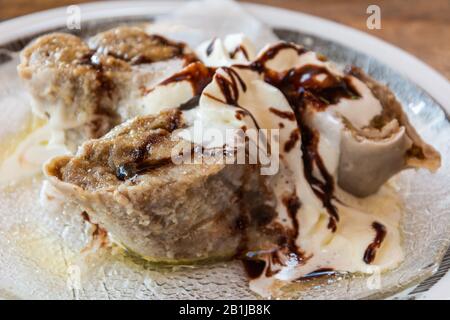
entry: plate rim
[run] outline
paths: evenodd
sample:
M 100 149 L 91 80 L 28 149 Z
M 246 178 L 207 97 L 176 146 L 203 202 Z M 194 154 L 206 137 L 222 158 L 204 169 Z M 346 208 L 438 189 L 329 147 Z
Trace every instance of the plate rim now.
M 247 11 L 261 21 L 272 27 L 283 28 L 308 33 L 340 44 L 361 52 L 378 60 L 409 79 L 429 94 L 446 112 L 450 115 L 450 100 L 447 92 L 450 92 L 450 82 L 437 71 L 413 55 L 387 42 L 369 34 L 333 21 L 300 12 L 293 11 L 272 6 L 244 2 L 239 4 Z M 82 22 L 102 18 L 128 17 L 163 14 L 180 5 L 186 5 L 185 1 L 168 0 L 170 1 L 103 1 L 79 4 L 82 11 Z M 46 10 L 26 15 L 0 22 L 0 46 L 11 41 L 61 26 L 66 24 L 68 6 Z M 440 294 L 436 292 L 434 296 L 442 297 L 448 294 L 439 289 Z M 444 278 L 450 278 L 450 272 L 433 287 L 443 283 Z M 283 19 L 275 19 L 280 16 Z M 332 33 L 326 31 L 332 29 Z M 427 294 L 431 293 L 431 287 Z

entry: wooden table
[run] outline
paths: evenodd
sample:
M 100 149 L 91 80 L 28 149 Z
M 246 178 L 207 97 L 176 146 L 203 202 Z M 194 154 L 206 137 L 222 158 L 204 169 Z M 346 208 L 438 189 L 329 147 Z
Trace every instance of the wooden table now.
M 252 2 L 266 4 L 304 12 L 336 21 L 374 35 L 394 44 L 415 55 L 438 70 L 450 80 L 450 0 L 308 0 L 246 0 Z M 64 6 L 76 3 L 89 2 L 85 0 L 41 0 L 37 1 L 21 0 L 0 0 L 0 20 L 12 18 L 21 15 L 60 6 Z M 369 30 L 366 25 L 367 15 L 366 10 L 369 4 L 377 4 L 381 9 L 381 30 Z

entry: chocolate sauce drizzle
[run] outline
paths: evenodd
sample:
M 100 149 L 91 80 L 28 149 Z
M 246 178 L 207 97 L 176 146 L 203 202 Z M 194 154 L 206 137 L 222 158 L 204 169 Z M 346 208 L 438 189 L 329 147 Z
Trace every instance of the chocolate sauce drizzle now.
M 264 260 L 254 259 L 242 259 L 243 265 L 247 275 L 250 279 L 256 279 L 260 277 L 264 272 L 266 268 L 266 263 Z
M 178 108 L 179 110 L 184 111 L 190 110 L 198 106 L 199 105 L 200 95 L 196 95 L 187 101 L 181 104 Z
M 247 60 L 249 60 L 249 56 L 247 51 L 244 46 L 240 45 L 239 44 L 233 51 L 229 53 L 229 57 L 232 59 L 234 59 L 237 54 L 237 53 L 241 52 Z M 214 49 L 215 43 L 217 39 L 216 37 L 211 40 L 206 49 L 206 55 L 209 57 L 212 53 Z
M 297 218 L 297 213 L 301 206 L 300 200 L 294 192 L 291 196 L 286 197 L 282 200 L 287 209 L 287 212 L 292 223 L 292 228 L 287 230 L 287 237 L 280 238 L 279 248 L 269 253 L 262 253 L 265 258 L 264 261 L 261 256 L 258 256 L 258 252 L 253 253 L 254 257 L 242 256 L 247 253 L 248 249 L 241 249 L 241 259 L 245 269 L 250 279 L 255 279 L 259 277 L 263 274 L 267 277 L 270 277 L 276 274 L 281 270 L 279 266 L 286 266 L 286 264 L 280 257 L 280 255 L 289 255 L 291 259 L 295 256 L 298 264 L 303 264 L 312 256 L 305 256 L 305 253 L 300 249 L 296 243 L 299 233 L 299 222 Z M 273 267 L 275 266 L 279 267 L 276 269 Z
M 94 244 L 94 242 L 100 240 L 100 244 L 99 242 L 100 247 L 105 247 L 108 243 L 108 234 L 106 230 L 98 224 L 92 222 L 87 212 L 82 210 L 81 215 L 82 219 L 86 222 L 93 226 L 93 230 L 91 235 L 92 239 L 91 237 L 89 244 L 86 247 L 82 249 L 82 252 L 89 251 Z
M 291 121 L 295 121 L 295 114 L 292 112 L 290 112 L 282 111 L 272 107 L 271 108 L 270 106 L 269 111 L 273 113 L 279 117 L 285 119 L 287 119 Z
M 249 56 L 247 50 L 241 45 L 240 45 L 233 50 L 235 51 L 230 52 L 229 55 L 231 59 L 234 59 L 237 54 L 237 53 L 241 52 L 244 56 L 246 60 L 249 60 Z
M 305 65 L 299 68 L 295 68 L 282 72 L 277 72 L 266 67 L 266 63 L 277 55 L 281 50 L 288 49 L 295 50 L 299 56 L 307 52 L 307 50 L 292 43 L 281 42 L 268 50 L 249 65 L 239 65 L 238 68 L 247 68 L 263 74 L 265 81 L 279 89 L 285 96 L 294 112 L 301 135 L 302 142 L 301 146 L 305 177 L 316 195 L 320 198 L 330 217 L 328 227 L 335 233 L 339 219 L 336 207 L 332 203 L 334 188 L 334 179 L 328 172 L 317 149 L 319 137 L 317 132 L 313 131 L 305 122 L 306 104 L 320 110 L 325 109 L 328 105 L 338 103 L 341 98 L 347 98 L 352 99 L 360 97 L 359 93 L 352 87 L 347 77 L 340 77 L 333 74 L 325 67 L 313 65 Z M 292 138 L 284 147 L 287 152 L 295 145 L 296 136 L 292 133 Z M 323 181 L 313 176 L 314 164 L 319 170 Z M 324 74 L 325 78 L 321 82 L 317 80 L 316 76 Z M 279 116 L 278 112 L 273 112 Z
M 332 74 L 327 68 L 314 65 L 305 65 L 300 68 L 292 69 L 282 73 L 275 73 L 272 71 L 265 76 L 265 80 L 269 83 L 280 89 L 291 102 L 300 98 L 305 102 L 307 102 L 318 110 L 324 110 L 329 105 L 336 104 L 343 98 L 354 99 L 360 97 L 358 92 L 352 87 L 348 77 L 339 77 Z M 325 75 L 324 81 L 318 81 L 316 78 L 317 75 Z
M 306 256 L 302 253 L 297 254 L 288 250 L 288 248 L 281 248 L 281 249 L 273 251 L 269 253 L 265 253 L 265 260 L 254 258 L 248 257 L 241 259 L 245 270 L 250 279 L 256 279 L 260 277 L 264 274 L 268 278 L 273 276 L 280 272 L 282 267 L 287 265 L 280 257 L 280 255 L 289 255 L 292 260 L 294 253 L 299 265 L 306 263 L 308 259 L 313 256 Z M 324 268 L 315 271 L 297 280 L 301 281 L 307 278 L 317 277 L 325 275 L 325 273 L 332 274 L 332 269 Z M 274 268 L 275 265 L 278 268 Z
M 236 71 L 231 68 L 225 67 L 220 68 L 227 74 L 227 77 L 216 72 L 216 68 L 207 67 L 200 62 L 194 62 L 180 72 L 173 75 L 159 84 L 161 85 L 165 85 L 176 82 L 185 81 L 189 81 L 193 89 L 194 97 L 179 107 L 180 110 L 188 110 L 194 108 L 198 103 L 199 98 L 202 93 L 212 99 L 238 108 L 243 112 L 251 117 L 255 125 L 258 129 L 260 128 L 254 116 L 249 111 L 238 104 L 239 92 L 241 90 L 245 92 L 248 89 L 245 83 Z M 225 101 L 224 101 L 207 93 L 203 93 L 204 88 L 212 81 L 213 77 L 214 77 L 220 89 Z M 146 92 L 150 93 L 153 89 Z
M 212 81 L 213 76 L 216 69 L 207 67 L 200 62 L 194 62 L 189 65 L 181 71 L 171 76 L 160 83 L 159 85 L 167 85 L 172 83 L 184 81 L 188 81 L 191 85 L 193 90 L 194 96 L 199 96 L 207 85 Z M 147 92 L 147 93 L 152 91 L 153 89 Z
M 297 281 L 303 281 L 315 279 L 324 277 L 329 276 L 335 275 L 336 273 L 336 271 L 332 268 L 321 268 L 309 273 L 304 276 L 299 278 Z
M 241 68 L 245 68 L 253 70 L 259 73 L 263 73 L 265 74 L 270 73 L 271 70 L 267 69 L 265 65 L 268 61 L 272 59 L 282 50 L 287 49 L 291 49 L 296 51 L 299 55 L 303 54 L 307 52 L 307 50 L 292 43 L 286 42 L 281 42 L 267 49 L 263 55 L 259 56 L 255 61 L 248 65 L 236 65 L 236 67 Z M 276 73 L 273 70 L 272 73 Z
M 151 37 L 149 38 L 156 40 L 161 44 L 166 45 L 164 46 L 169 46 L 175 49 L 174 55 L 170 58 L 179 57 L 185 55 L 186 44 L 182 42 L 176 42 L 168 39 L 160 35 L 152 34 L 148 36 Z M 146 60 L 142 61 L 142 62 L 137 59 L 135 59 L 131 61 L 133 64 L 144 63 L 153 62 L 155 61 Z
M 267 50 L 264 54 L 248 65 L 237 65 L 236 68 L 250 69 L 263 75 L 265 81 L 279 89 L 287 99 L 293 111 L 293 115 L 283 113 L 273 107 L 269 111 L 282 118 L 297 121 L 298 131 L 291 133 L 291 138 L 284 146 L 285 151 L 289 152 L 295 144 L 301 133 L 301 142 L 302 160 L 304 164 L 304 174 L 313 191 L 320 200 L 329 214 L 328 228 L 335 232 L 339 218 L 337 208 L 333 205 L 334 181 L 332 175 L 328 172 L 318 151 L 319 134 L 306 124 L 305 118 L 306 106 L 310 106 L 318 110 L 323 110 L 329 105 L 338 103 L 342 98 L 353 99 L 360 97 L 359 93 L 352 87 L 348 77 L 340 77 L 333 74 L 325 67 L 313 65 L 307 65 L 282 72 L 277 72 L 266 67 L 266 63 L 277 55 L 281 50 L 288 49 L 295 50 L 299 56 L 307 52 L 304 48 L 291 43 L 282 42 Z M 283 201 L 286 206 L 293 225 L 293 233 L 287 241 L 290 253 L 297 253 L 300 260 L 306 261 L 308 259 L 294 243 L 298 236 L 299 226 L 296 216 L 301 202 L 290 198 Z M 258 278 L 266 269 L 266 277 L 270 273 L 273 256 L 272 253 L 266 262 L 254 259 L 242 261 L 251 278 Z M 335 273 L 332 269 L 325 268 L 316 271 L 303 278 L 308 278 Z M 385 237 L 380 234 L 369 251 L 371 252 L 380 245 L 377 243 Z M 318 169 L 322 179 L 313 176 L 314 166 Z M 317 80 L 317 75 L 324 75 L 320 81 Z M 373 253 L 367 253 L 369 257 Z
M 300 138 L 300 133 L 298 128 L 292 131 L 289 137 L 289 138 L 288 142 L 287 140 L 284 146 L 284 151 L 286 152 L 290 152 L 294 147 L 297 142 Z
M 173 54 L 169 57 L 165 59 L 152 59 L 145 54 L 145 53 L 131 56 L 126 53 L 122 53 L 118 52 L 108 51 L 106 54 L 113 57 L 127 62 L 133 65 L 146 64 L 169 59 L 180 57 L 185 57 L 191 60 L 194 56 L 190 53 L 185 53 L 186 45 L 185 43 L 172 41 L 162 36 L 154 34 L 149 35 L 145 34 L 148 39 L 145 40 L 149 41 L 153 41 L 157 42 L 161 45 L 173 48 Z M 101 52 L 101 47 L 97 49 Z
M 217 38 L 215 38 L 217 37 L 213 38 L 209 44 L 206 49 L 206 55 L 209 56 L 212 54 L 214 47 L 215 41 L 216 43 Z
M 168 164 L 172 163 L 171 158 L 165 158 L 153 163 L 151 162 L 145 162 L 143 161 L 134 163 L 127 163 L 119 165 L 116 169 L 116 176 L 119 180 L 124 181 L 132 178 L 138 175 L 149 171 L 153 169 L 156 169 Z
M 252 119 L 252 121 L 259 131 L 260 127 L 254 115 L 245 108 L 239 105 L 238 101 L 241 89 L 245 93 L 247 90 L 247 86 L 238 73 L 238 72 L 231 68 L 227 67 L 220 68 L 226 73 L 228 77 L 225 76 L 219 73 L 215 74 L 214 78 L 225 100 L 224 102 L 220 99 L 207 93 L 202 93 L 206 96 L 219 102 L 233 106 L 237 108 Z
M 107 98 L 111 101 L 113 100 L 114 93 L 116 86 L 114 82 L 110 76 L 108 76 L 107 72 L 95 50 L 91 50 L 77 61 L 80 65 L 84 65 L 89 67 L 95 71 L 95 76 L 96 80 L 99 85 L 96 87 L 94 96 L 96 109 L 94 113 L 94 116 L 91 121 L 87 124 L 86 129 L 90 138 L 98 138 L 100 137 L 110 130 L 117 120 L 118 116 L 116 112 L 109 108 L 105 108 L 102 104 L 102 99 Z
M 228 76 L 228 78 L 220 74 L 216 74 L 215 79 L 225 99 L 224 103 L 234 106 L 239 106 L 238 102 L 239 96 L 239 85 L 242 91 L 246 92 L 247 88 L 246 84 L 244 82 L 237 72 L 231 68 L 223 67 L 222 69 Z
M 178 109 L 184 111 L 192 109 L 198 106 L 200 96 L 206 86 L 211 82 L 213 77 L 216 70 L 215 68 L 206 67 L 205 65 L 200 62 L 193 62 L 186 67 L 181 71 L 174 74 L 160 83 L 159 85 L 167 85 L 173 83 L 184 81 L 188 81 L 192 88 L 194 96 L 190 99 L 179 106 Z M 154 90 L 154 88 L 150 88 L 152 89 L 145 90 L 143 94 L 148 94 Z
M 104 92 L 108 93 L 109 95 L 114 88 L 111 80 L 105 74 L 105 69 L 103 65 L 100 61 L 100 57 L 98 55 L 95 50 L 92 50 L 80 58 L 77 62 L 81 65 L 85 65 L 90 67 L 96 71 L 97 79 L 99 81 Z
M 378 222 L 373 222 L 372 227 L 375 231 L 376 235 L 373 241 L 367 248 L 364 254 L 364 262 L 368 264 L 371 264 L 374 260 L 376 256 L 377 249 L 379 249 L 381 245 L 385 238 L 387 232 L 385 226 Z
M 304 168 L 304 174 L 312 189 L 316 196 L 321 200 L 323 205 L 329 214 L 329 219 L 328 228 L 335 232 L 337 229 L 337 223 L 339 220 L 339 216 L 336 207 L 332 204 L 334 189 L 334 179 L 328 172 L 318 152 L 318 144 L 319 136 L 311 129 L 307 126 L 301 124 L 302 128 L 301 130 L 302 134 L 302 145 L 301 145 Z M 323 179 L 323 181 L 314 176 L 313 171 L 315 163 Z
M 288 247 L 291 252 L 295 253 L 300 256 L 304 255 L 303 254 L 296 244 L 296 240 L 299 234 L 299 222 L 297 218 L 297 213 L 301 206 L 300 200 L 295 193 L 290 196 L 282 199 L 284 205 L 286 206 L 287 212 L 291 220 L 293 228 L 292 227 L 293 232 L 292 233 L 287 241 Z
M 255 279 L 259 278 L 263 274 L 267 277 L 271 277 L 277 274 L 281 269 L 273 269 L 273 265 L 281 266 L 285 264 L 280 260 L 278 251 L 273 251 L 268 254 L 267 260 L 247 258 L 242 259 L 243 264 L 246 272 L 250 279 Z
M 150 170 L 158 168 L 173 163 L 171 157 L 164 158 L 151 161 L 146 160 L 146 156 L 150 153 L 153 145 L 160 143 L 170 135 L 170 133 L 182 126 L 181 121 L 181 111 L 176 111 L 171 117 L 169 122 L 164 130 L 153 133 L 146 137 L 139 147 L 138 147 L 131 152 L 132 160 L 128 162 L 117 165 L 115 169 L 115 174 L 118 180 L 124 181 L 130 179 L 131 179 L 137 175 L 147 172 Z

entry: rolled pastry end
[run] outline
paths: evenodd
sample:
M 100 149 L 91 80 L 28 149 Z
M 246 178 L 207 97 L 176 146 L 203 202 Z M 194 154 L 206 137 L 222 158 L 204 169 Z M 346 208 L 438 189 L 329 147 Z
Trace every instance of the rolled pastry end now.
M 365 83 L 380 102 L 383 108 L 382 114 L 374 118 L 370 127 L 357 131 L 348 124 L 342 134 L 340 161 L 338 171 L 338 184 L 345 190 L 359 197 L 365 197 L 374 193 L 391 177 L 401 171 L 408 168 L 423 168 L 434 172 L 441 166 L 441 157 L 438 151 L 422 139 L 410 123 L 400 104 L 388 87 L 377 82 L 358 68 L 354 67 L 348 72 Z

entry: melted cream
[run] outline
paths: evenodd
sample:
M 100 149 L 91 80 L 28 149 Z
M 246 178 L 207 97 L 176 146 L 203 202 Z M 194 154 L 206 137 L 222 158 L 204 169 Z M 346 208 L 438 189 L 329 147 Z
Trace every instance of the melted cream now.
M 52 129 L 49 124 L 47 124 L 35 130 L 20 142 L 12 154 L 3 161 L 0 167 L 0 184 L 8 183 L 17 181 L 40 173 L 43 165 L 46 161 L 55 156 L 69 153 L 65 146 L 57 143 L 58 137 L 55 137 L 54 131 Z

